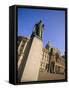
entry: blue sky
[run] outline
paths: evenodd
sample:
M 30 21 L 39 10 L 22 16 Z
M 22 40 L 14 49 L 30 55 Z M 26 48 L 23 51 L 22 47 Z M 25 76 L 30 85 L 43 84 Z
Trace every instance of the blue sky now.
M 45 46 L 48 42 L 49 41 L 50 41 L 52 46 L 59 49 L 62 55 L 63 53 L 64 55 L 65 49 L 65 11 L 54 10 L 50 10 L 46 9 L 48 10 L 44 9 L 46 10 L 41 9 L 43 10 L 39 9 L 32 9 L 22 8 L 18 8 L 18 36 L 30 36 L 33 30 L 33 28 L 35 24 L 36 23 L 40 21 L 41 19 L 43 21 L 44 25 L 43 40 L 43 44 L 44 48 Z

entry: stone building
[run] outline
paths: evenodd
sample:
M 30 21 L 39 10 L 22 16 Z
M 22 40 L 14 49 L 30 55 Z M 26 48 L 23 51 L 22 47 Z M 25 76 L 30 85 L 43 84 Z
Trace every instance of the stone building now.
M 43 48 L 43 52 L 41 64 L 40 69 L 41 72 L 47 71 L 46 72 L 60 74 L 64 74 L 65 70 L 65 58 L 64 60 L 63 55 L 62 57 L 58 49 L 51 47 L 49 41 L 45 48 Z
M 41 64 L 40 69 L 40 71 L 44 72 L 42 71 L 44 71 L 48 72 L 49 68 L 48 69 L 49 65 L 49 57 L 48 50 L 45 48 L 43 48 L 42 51 L 43 51 Z
M 40 72 L 44 72 L 53 73 L 60 74 L 64 74 L 65 70 L 65 60 L 64 56 L 61 56 L 60 51 L 58 49 L 54 48 L 50 45 L 50 43 L 49 41 L 45 48 L 42 49 L 42 53 L 43 51 L 42 55 L 42 59 L 40 68 Z M 19 68 L 21 61 L 23 58 L 24 51 L 27 44 L 29 40 L 29 38 L 25 37 L 18 37 L 18 68 Z
M 18 45 L 18 50 L 17 48 L 18 56 L 18 62 L 17 60 L 18 63 L 17 64 L 18 68 L 17 66 L 18 70 L 18 78 L 20 82 L 21 79 L 23 66 L 25 65 L 23 65 L 25 61 L 23 60 L 24 56 L 24 54 L 27 44 L 29 40 L 29 38 L 20 36 L 19 35 L 17 43 Z

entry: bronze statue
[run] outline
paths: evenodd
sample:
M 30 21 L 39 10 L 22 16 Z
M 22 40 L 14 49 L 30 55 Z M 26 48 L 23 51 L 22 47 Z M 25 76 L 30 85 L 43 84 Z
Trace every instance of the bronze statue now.
M 36 35 L 42 39 L 42 35 L 44 27 L 44 25 L 40 19 L 40 23 L 39 21 L 38 23 L 34 25 L 33 33 L 31 34 Z

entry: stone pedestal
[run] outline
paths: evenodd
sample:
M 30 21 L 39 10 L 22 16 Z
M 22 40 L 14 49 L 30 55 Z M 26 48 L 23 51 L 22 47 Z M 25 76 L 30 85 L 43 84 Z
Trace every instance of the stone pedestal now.
M 37 81 L 38 79 L 38 77 L 40 65 L 42 58 L 42 49 L 43 47 L 42 40 L 35 36 L 34 35 L 32 42 L 31 47 L 29 51 L 28 58 L 27 56 L 27 61 L 25 66 L 21 80 L 21 82 L 32 81 Z

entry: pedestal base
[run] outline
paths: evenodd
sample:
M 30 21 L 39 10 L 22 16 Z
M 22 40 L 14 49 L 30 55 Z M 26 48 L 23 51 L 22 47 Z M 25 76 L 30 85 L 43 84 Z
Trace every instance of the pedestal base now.
M 32 43 L 28 56 L 27 60 L 23 73 L 21 80 L 21 82 L 30 81 L 37 81 L 38 80 L 38 76 L 40 67 L 40 65 L 42 58 L 42 49 L 43 47 L 42 40 L 38 39 L 40 38 L 34 37 L 33 38 Z

